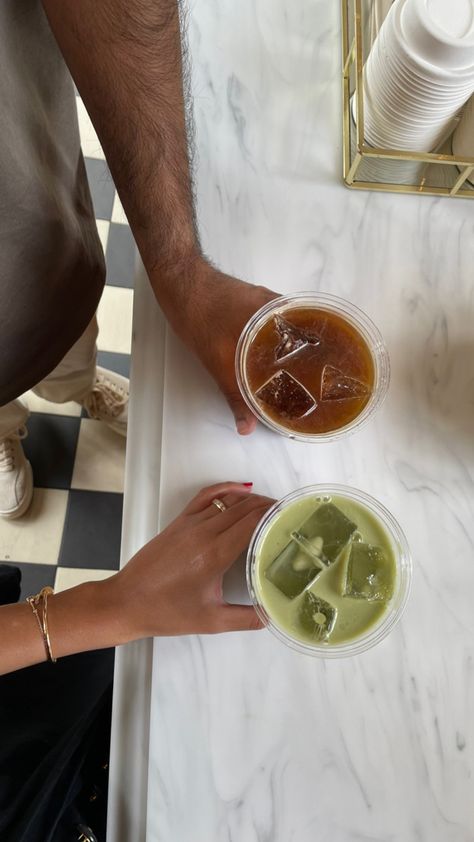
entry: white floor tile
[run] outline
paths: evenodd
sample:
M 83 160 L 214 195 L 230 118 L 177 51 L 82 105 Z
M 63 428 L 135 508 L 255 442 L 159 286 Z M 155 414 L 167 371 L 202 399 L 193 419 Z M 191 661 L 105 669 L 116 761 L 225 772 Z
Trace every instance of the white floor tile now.
M 96 220 L 99 235 L 104 253 L 106 253 L 108 237 L 109 234 L 110 222 L 106 220 Z
M 36 412 L 73 417 L 79 417 L 81 413 L 81 406 L 74 402 L 70 402 L 59 404 L 50 402 L 36 395 L 31 390 L 20 397 L 31 412 Z
M 112 430 L 104 422 L 88 419 L 82 419 L 77 447 L 71 488 L 84 490 L 123 493 L 124 484 L 125 452 L 126 439 Z
M 101 581 L 113 575 L 115 571 L 105 570 L 60 567 L 57 571 L 55 583 L 55 592 L 63 591 L 89 581 Z
M 118 193 L 116 192 L 112 212 L 111 221 L 115 223 L 128 224 L 128 221 L 122 206 Z
M 82 148 L 84 157 L 94 158 L 96 159 L 105 160 L 105 156 L 102 149 L 94 127 L 91 121 L 87 111 L 80 97 L 76 97 L 78 113 L 79 128 Z
M 11 561 L 37 563 L 55 565 L 58 560 L 65 519 L 68 496 L 68 491 L 62 490 L 35 488 L 31 507 L 25 516 L 15 521 L 1 520 L 0 525 L 0 559 Z
M 110 286 L 106 286 L 99 305 L 98 311 L 99 331 L 98 346 L 99 350 L 127 354 L 131 354 L 133 295 L 134 290 Z

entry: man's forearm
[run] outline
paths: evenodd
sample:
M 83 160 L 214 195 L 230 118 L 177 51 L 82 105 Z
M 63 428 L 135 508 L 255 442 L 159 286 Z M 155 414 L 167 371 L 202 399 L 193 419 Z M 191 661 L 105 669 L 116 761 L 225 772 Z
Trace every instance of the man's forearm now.
M 98 133 L 120 196 L 148 273 L 160 278 L 164 286 L 179 284 L 200 254 L 195 223 L 187 138 L 183 84 L 183 69 L 178 0 L 42 0 L 50 24 Z

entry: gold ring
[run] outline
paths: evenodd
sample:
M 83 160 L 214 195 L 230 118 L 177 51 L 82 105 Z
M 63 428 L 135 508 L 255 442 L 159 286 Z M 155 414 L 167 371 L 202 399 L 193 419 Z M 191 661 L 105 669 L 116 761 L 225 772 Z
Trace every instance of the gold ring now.
M 220 499 L 216 498 L 212 500 L 212 504 L 218 508 L 221 512 L 225 512 L 227 508 L 223 502 Z

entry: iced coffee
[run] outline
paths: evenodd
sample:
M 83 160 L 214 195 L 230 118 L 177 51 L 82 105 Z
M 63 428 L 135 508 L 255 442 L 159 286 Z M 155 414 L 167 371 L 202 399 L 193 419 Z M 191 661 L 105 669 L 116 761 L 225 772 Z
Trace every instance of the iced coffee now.
M 364 315 L 346 303 L 329 296 L 308 295 L 278 299 L 260 312 L 247 327 L 240 344 L 237 370 L 244 397 L 263 421 L 274 428 L 300 438 L 312 439 L 348 429 L 380 399 L 388 384 L 388 358 L 380 336 L 368 319 L 356 318 Z

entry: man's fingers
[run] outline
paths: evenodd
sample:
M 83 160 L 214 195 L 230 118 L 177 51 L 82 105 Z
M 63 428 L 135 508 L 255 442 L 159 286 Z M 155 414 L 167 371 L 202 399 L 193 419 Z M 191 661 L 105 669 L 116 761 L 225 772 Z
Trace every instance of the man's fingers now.
M 184 509 L 183 514 L 194 514 L 205 510 L 212 502 L 213 498 L 222 498 L 222 496 L 233 493 L 244 495 L 251 493 L 251 485 L 249 484 L 227 481 L 206 487 L 200 490 L 197 494 Z
M 240 392 L 236 391 L 237 392 L 226 392 L 225 396 L 232 412 L 234 416 L 237 430 L 240 435 L 249 435 L 254 431 L 257 425 L 257 420 L 241 396 Z
M 218 621 L 219 627 L 219 631 L 223 632 L 253 630 L 263 629 L 264 625 L 259 618 L 252 606 L 238 605 L 224 605 L 219 611 L 219 617 Z

